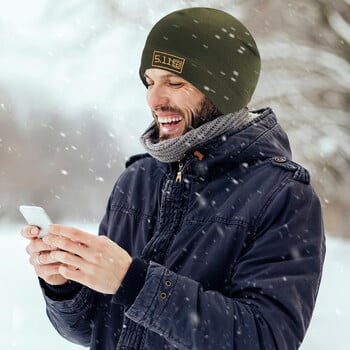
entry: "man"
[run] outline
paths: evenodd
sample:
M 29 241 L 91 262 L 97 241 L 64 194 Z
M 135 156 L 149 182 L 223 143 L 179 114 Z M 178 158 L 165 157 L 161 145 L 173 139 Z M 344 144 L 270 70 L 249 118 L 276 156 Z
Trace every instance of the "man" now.
M 147 101 L 155 120 L 141 137 L 147 153 L 132 158 L 115 185 L 97 236 L 73 228 L 56 225 L 49 227 L 50 234 L 37 240 L 38 228 L 26 227 L 22 234 L 31 240 L 27 250 L 41 284 L 51 322 L 63 337 L 94 349 L 295 349 L 300 346 L 311 318 L 319 286 L 325 250 L 320 203 L 310 184 L 309 174 L 303 167 L 291 161 L 291 153 L 287 137 L 270 108 L 249 112 L 247 108 L 258 80 L 260 69 L 260 58 L 256 44 L 250 33 L 237 19 L 222 11 L 205 8 L 190 8 L 172 13 L 160 20 L 149 33 L 141 59 L 140 76 L 147 89 Z

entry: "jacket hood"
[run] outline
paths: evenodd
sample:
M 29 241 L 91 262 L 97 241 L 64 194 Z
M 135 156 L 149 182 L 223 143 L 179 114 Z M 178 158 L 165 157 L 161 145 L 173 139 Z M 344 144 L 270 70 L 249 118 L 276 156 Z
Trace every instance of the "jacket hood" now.
M 209 169 L 216 168 L 220 168 L 227 169 L 240 163 L 251 163 L 278 156 L 291 159 L 292 155 L 288 138 L 286 133 L 278 123 L 275 115 L 271 108 L 259 109 L 252 112 L 258 116 L 254 120 L 232 133 L 227 133 L 214 139 L 205 146 L 193 151 L 198 151 L 203 155 L 203 159 L 199 162 L 195 162 L 192 169 L 196 172 L 196 168 L 200 168 L 202 173 L 203 168 Z

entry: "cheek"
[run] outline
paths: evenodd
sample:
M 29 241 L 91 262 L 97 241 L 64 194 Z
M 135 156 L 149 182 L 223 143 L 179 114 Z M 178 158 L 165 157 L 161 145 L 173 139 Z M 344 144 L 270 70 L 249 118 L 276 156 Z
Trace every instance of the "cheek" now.
M 185 123 L 185 129 L 187 129 L 191 126 L 193 125 L 193 120 L 194 112 L 189 108 L 187 108 L 182 111 L 182 112 Z
M 194 115 L 198 114 L 199 109 L 200 111 L 201 102 L 203 99 L 204 95 L 200 92 L 197 90 L 191 87 L 185 90 L 182 97 L 183 105 L 183 109 L 186 121 L 190 124 L 192 124 L 192 119 Z
M 195 118 L 200 112 L 203 100 L 200 98 L 198 99 L 194 99 L 190 102 L 184 107 L 183 112 L 184 117 L 187 127 L 193 125 L 193 118 Z

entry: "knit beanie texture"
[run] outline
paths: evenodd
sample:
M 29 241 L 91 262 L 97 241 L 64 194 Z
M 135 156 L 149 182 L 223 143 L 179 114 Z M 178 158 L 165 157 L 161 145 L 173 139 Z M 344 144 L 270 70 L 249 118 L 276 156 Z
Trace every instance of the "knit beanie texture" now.
M 150 68 L 159 68 L 175 73 L 191 83 L 204 94 L 225 114 L 239 110 L 248 104 L 256 87 L 260 72 L 261 64 L 259 52 L 254 39 L 246 27 L 233 16 L 223 11 L 211 8 L 195 7 L 172 12 L 155 24 L 147 38 L 142 55 L 139 73 L 143 83 L 148 86 L 144 75 L 145 71 Z

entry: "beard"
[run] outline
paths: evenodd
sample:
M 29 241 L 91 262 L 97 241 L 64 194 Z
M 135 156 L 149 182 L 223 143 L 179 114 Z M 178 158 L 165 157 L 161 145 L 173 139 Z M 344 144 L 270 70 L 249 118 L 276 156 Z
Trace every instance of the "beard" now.
M 202 100 L 198 109 L 194 115 L 192 115 L 192 122 L 190 126 L 189 124 L 187 131 L 191 129 L 193 129 L 197 128 L 207 122 L 211 121 L 224 114 L 205 96 Z
M 190 114 L 186 119 L 184 113 L 179 109 L 174 107 L 168 106 L 162 106 L 158 108 L 158 110 L 176 112 L 180 114 L 187 120 L 185 129 L 183 134 L 190 130 L 197 128 L 202 125 L 206 123 L 215 119 L 224 114 L 205 96 L 204 96 L 196 110 Z M 152 111 L 153 116 L 158 127 L 156 132 L 155 138 L 158 142 L 163 141 L 169 139 L 169 135 L 165 135 L 159 136 L 159 126 L 155 111 Z

